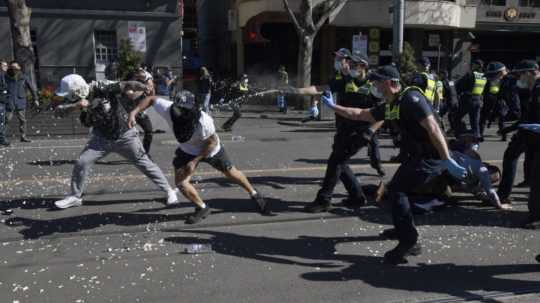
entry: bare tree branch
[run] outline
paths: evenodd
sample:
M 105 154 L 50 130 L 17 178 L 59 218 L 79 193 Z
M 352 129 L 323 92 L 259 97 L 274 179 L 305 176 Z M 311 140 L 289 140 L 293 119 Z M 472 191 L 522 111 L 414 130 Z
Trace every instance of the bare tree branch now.
M 283 2 L 284 6 L 291 18 L 294 24 L 295 28 L 299 34 L 300 35 L 302 35 L 304 31 L 304 28 L 300 26 L 295 14 L 292 10 L 289 5 L 288 0 L 283 0 Z
M 329 18 L 332 13 L 342 5 L 346 3 L 349 0 L 334 0 L 328 7 L 327 9 L 320 18 L 317 22 L 316 27 L 315 26 L 316 31 L 320 30 L 320 29 Z

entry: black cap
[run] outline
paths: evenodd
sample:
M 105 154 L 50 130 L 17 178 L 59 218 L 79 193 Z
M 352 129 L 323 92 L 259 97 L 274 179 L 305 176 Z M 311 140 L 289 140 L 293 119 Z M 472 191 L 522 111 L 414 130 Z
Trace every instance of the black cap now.
M 494 61 L 489 63 L 488 62 L 485 73 L 488 74 L 495 74 L 499 72 L 504 71 L 506 68 L 504 64 L 500 62 L 496 61 Z
M 476 59 L 472 61 L 472 64 L 480 66 L 482 69 L 484 65 L 484 62 L 480 59 Z
M 537 62 L 533 60 L 522 60 L 517 64 L 515 68 L 512 72 L 522 72 L 539 70 L 539 66 Z
M 368 74 L 368 80 L 373 81 L 382 80 L 386 80 L 399 81 L 400 79 L 400 74 L 398 70 L 393 66 L 389 65 L 385 65 L 385 66 L 380 67 L 373 71 Z
M 422 65 L 422 66 L 426 66 L 431 65 L 430 59 L 427 57 L 421 57 L 418 61 L 418 63 Z
M 346 48 L 342 48 L 340 49 L 334 53 L 337 56 L 346 58 L 350 58 L 352 55 L 350 50 Z
M 368 59 L 366 55 L 362 54 L 354 54 L 356 55 L 352 55 L 351 58 L 352 62 L 362 64 L 366 66 L 367 67 L 369 66 Z

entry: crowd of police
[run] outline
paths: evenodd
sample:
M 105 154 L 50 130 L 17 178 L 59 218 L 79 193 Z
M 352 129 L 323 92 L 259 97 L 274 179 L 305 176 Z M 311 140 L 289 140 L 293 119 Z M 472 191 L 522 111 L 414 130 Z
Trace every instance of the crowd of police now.
M 285 95 L 290 94 L 311 95 L 336 112 L 336 131 L 323 182 L 313 201 L 304 208 L 309 213 L 329 211 L 336 182 L 340 179 L 349 195 L 342 201 L 346 207 L 359 208 L 373 200 L 391 213 L 394 227 L 383 232 L 384 237 L 398 240 L 398 245 L 385 254 L 385 262 L 392 264 L 406 263 L 408 256 L 421 254 L 422 249 L 418 242 L 419 235 L 414 222 L 414 209 L 451 198 L 451 189 L 462 189 L 476 194 L 499 209 L 510 209 L 510 196 L 516 173 L 519 155 L 525 154 L 525 181 L 518 186 L 530 186 L 529 217 L 524 227 L 532 229 L 540 228 L 540 70 L 536 61 L 523 60 L 510 71 L 501 62 L 491 62 L 486 66 L 479 60 L 473 61 L 470 72 L 453 82 L 446 73 L 432 74 L 428 58 L 420 58 L 418 71 L 403 76 L 394 64 L 370 70 L 367 58 L 361 54 L 352 54 L 347 48 L 335 52 L 335 74 L 328 85 L 299 88 L 288 86 L 284 70 L 279 70 L 281 87 L 278 92 L 278 108 L 286 113 Z M 167 196 L 166 204 L 170 206 L 179 203 L 175 187 L 197 207 L 185 223 L 198 223 L 211 213 L 190 182 L 199 161 L 208 163 L 245 189 L 262 214 L 268 214 L 269 208 L 261 193 L 256 190 L 242 173 L 233 166 L 221 143 L 209 111 L 209 92 L 199 92 L 199 101 L 185 90 L 174 91 L 172 101 L 155 95 L 152 79 L 143 68 L 137 68 L 123 81 L 86 82 L 81 76 L 74 74 L 64 77 L 56 94 L 66 101 L 56 108 L 56 114 L 61 117 L 72 111 L 79 111 L 81 123 L 92 128 L 90 138 L 73 169 L 70 194 L 54 204 L 60 209 L 82 205 L 82 198 L 90 169 L 97 160 L 112 152 L 117 153 L 128 159 L 157 185 Z M 366 193 L 348 163 L 363 147 L 367 148 L 371 166 L 382 178 L 386 173 L 381 163 L 378 138 L 383 130 L 389 133 L 401 151 L 395 159 L 402 163 L 387 185 L 381 182 L 373 196 Z M 175 186 L 171 187 L 160 168 L 149 157 L 152 129 L 151 121 L 143 111 L 151 105 L 168 123 L 178 142 L 179 146 L 174 156 Z M 494 121 L 498 122 L 498 133 L 505 142 L 508 134 L 513 133 L 503 158 L 502 175 L 498 168 L 482 162 L 477 150 L 484 139 L 484 130 Z M 223 130 L 230 131 L 241 115 L 240 108 L 250 92 L 248 77 L 244 75 L 233 85 L 227 99 L 234 115 L 221 126 Z M 11 96 L 9 85 L 4 84 L 10 75 L 2 77 L 2 97 Z M 142 143 L 135 127 L 136 123 L 143 128 L 145 135 Z M 4 125 L 3 111 L 5 102 L 0 102 L 0 127 Z M 211 81 L 204 72 L 201 77 L 210 87 Z M 498 192 L 491 186 L 500 178 Z M 469 116 L 470 129 L 463 121 L 465 115 Z M 447 134 L 453 134 L 456 139 L 448 141 Z M 22 131 L 20 140 L 26 139 Z

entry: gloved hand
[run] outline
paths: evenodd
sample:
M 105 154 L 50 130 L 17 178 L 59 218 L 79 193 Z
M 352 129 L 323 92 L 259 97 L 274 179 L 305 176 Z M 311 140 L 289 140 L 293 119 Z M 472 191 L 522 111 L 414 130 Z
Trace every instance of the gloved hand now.
M 463 167 L 461 166 L 457 163 L 451 157 L 443 162 L 445 167 L 452 176 L 459 180 L 464 180 L 467 175 L 467 170 Z
M 332 109 L 333 109 L 336 107 L 336 103 L 335 102 L 331 91 L 327 90 L 322 95 L 321 99 L 326 106 Z
M 519 124 L 518 127 L 522 129 L 523 129 L 537 133 L 540 133 L 540 124 Z

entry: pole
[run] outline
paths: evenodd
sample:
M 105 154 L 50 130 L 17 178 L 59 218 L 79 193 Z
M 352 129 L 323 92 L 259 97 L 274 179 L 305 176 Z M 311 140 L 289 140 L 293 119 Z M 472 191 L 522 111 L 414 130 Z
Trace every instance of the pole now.
M 182 89 L 183 87 L 183 37 L 184 33 L 183 29 L 184 9 L 184 0 L 178 0 L 178 6 L 179 28 L 179 67 L 177 79 L 175 82 L 176 89 Z
M 392 50 L 393 60 L 395 63 L 399 63 L 400 57 L 403 51 L 404 20 L 405 6 L 404 0 L 394 0 L 393 13 L 393 39 Z

